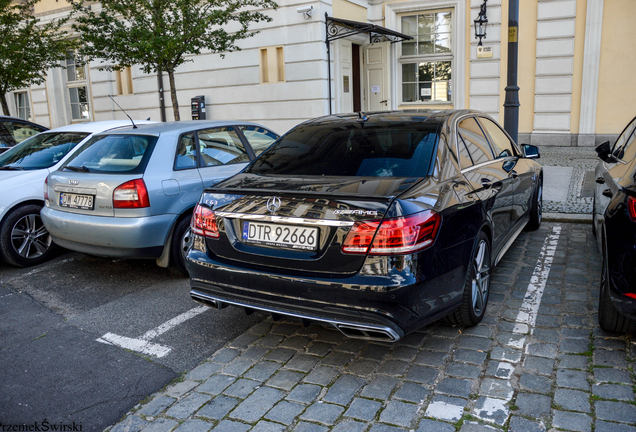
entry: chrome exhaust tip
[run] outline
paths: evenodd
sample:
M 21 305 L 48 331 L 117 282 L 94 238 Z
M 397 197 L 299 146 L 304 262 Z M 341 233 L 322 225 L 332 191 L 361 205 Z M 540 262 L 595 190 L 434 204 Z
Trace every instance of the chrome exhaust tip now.
M 394 342 L 399 339 L 398 335 L 383 328 L 368 327 L 345 324 L 337 324 L 336 328 L 346 336 L 352 338 L 386 342 Z

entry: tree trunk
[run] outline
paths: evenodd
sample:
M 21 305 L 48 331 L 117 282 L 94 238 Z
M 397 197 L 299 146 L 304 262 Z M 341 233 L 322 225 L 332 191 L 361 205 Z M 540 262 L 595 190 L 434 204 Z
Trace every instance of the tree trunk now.
M 6 95 L 4 92 L 0 92 L 0 103 L 2 107 L 3 113 L 4 115 L 8 116 L 10 115 L 9 110 L 8 104 L 6 99 Z
M 175 121 L 180 121 L 179 108 L 175 84 L 174 74 L 174 70 L 170 69 L 168 71 L 170 87 L 171 98 L 173 109 L 174 117 Z

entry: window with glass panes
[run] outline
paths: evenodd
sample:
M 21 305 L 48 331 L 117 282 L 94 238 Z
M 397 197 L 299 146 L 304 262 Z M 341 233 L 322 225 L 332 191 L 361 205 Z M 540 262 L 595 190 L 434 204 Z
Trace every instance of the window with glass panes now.
M 69 93 L 72 120 L 90 120 L 90 114 L 87 90 L 87 83 L 85 70 L 85 66 L 81 61 L 77 59 L 76 53 L 69 53 L 66 62 L 67 85 Z
M 402 41 L 402 52 L 400 60 L 402 72 L 401 77 L 402 102 L 451 102 L 451 84 L 453 55 L 452 48 L 452 12 L 447 10 L 405 15 L 401 17 L 401 32 L 414 37 L 412 40 Z
M 15 100 L 17 111 L 17 116 L 22 119 L 26 120 L 31 121 L 30 106 L 27 92 L 16 92 L 15 95 Z

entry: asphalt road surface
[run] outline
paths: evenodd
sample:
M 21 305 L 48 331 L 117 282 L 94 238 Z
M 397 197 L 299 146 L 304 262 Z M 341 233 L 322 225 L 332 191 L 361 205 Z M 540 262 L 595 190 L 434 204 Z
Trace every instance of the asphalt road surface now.
M 129 260 L 121 261 L 67 252 L 42 265 L 25 269 L 15 268 L 0 262 L 0 389 L 0 424 L 8 425 L 44 423 L 70 425 L 74 422 L 82 425 L 82 430 L 101 430 L 117 421 L 133 406 L 191 369 L 264 316 L 256 314 L 249 317 L 235 307 L 214 312 L 190 300 L 188 280 L 155 265 L 154 261 Z

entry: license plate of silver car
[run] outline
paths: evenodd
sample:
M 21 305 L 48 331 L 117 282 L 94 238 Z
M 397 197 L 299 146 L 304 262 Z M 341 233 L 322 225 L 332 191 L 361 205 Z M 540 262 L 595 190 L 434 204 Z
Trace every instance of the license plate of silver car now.
M 250 243 L 259 245 L 304 250 L 317 250 L 319 232 L 318 228 L 312 227 L 277 224 L 247 221 L 243 222 L 242 238 L 245 243 Z
M 64 207 L 80 209 L 89 210 L 94 210 L 94 196 L 92 195 L 75 194 L 69 193 L 60 193 L 60 206 Z

